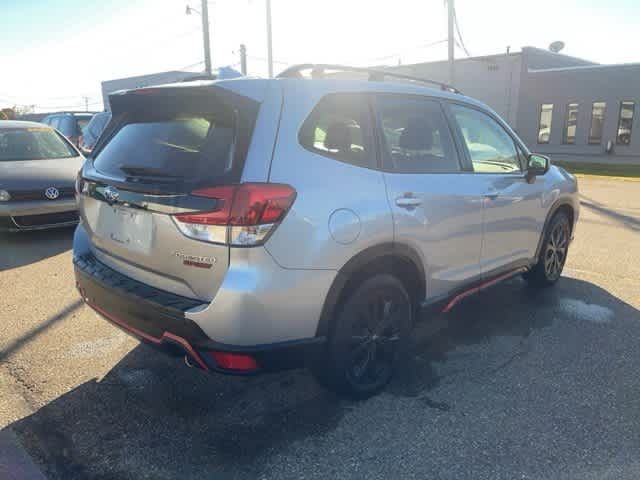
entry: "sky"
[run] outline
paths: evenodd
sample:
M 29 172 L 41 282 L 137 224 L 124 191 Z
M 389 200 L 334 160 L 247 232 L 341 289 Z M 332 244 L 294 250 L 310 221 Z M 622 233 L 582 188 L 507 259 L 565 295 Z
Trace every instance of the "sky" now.
M 200 0 L 0 0 L 0 108 L 15 105 L 36 105 L 37 111 L 84 109 L 86 96 L 91 110 L 102 110 L 100 81 L 172 70 L 203 71 L 201 16 L 184 14 L 187 3 L 200 11 Z M 446 6 L 444 0 L 272 0 L 274 72 L 279 72 L 290 64 L 314 62 L 349 64 L 363 66 L 419 62 L 446 59 L 448 46 L 442 42 L 447 36 Z M 603 63 L 640 62 L 640 54 L 636 47 L 640 42 L 640 2 L 631 0 L 456 0 L 457 17 L 463 41 L 472 56 L 504 52 L 509 45 L 513 53 L 525 45 L 546 48 L 552 41 L 561 40 L 566 44 L 564 53 Z M 239 69 L 239 44 L 247 45 L 249 75 L 267 76 L 265 0 L 213 0 L 208 2 L 210 18 L 212 61 L 214 67 L 229 66 Z M 465 57 L 465 51 L 456 47 L 456 57 Z

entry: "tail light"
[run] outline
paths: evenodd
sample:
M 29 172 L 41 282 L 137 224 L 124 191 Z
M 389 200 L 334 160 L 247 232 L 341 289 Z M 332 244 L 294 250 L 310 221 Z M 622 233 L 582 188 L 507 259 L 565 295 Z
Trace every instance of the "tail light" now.
M 214 351 L 209 353 L 219 367 L 224 369 L 231 370 L 248 372 L 257 370 L 258 365 L 255 359 L 249 355 L 243 354 L 223 352 Z
M 193 191 L 192 195 L 215 199 L 218 201 L 218 208 L 214 211 L 177 214 L 173 217 L 176 224 L 182 233 L 189 237 L 208 242 L 228 244 L 234 246 L 253 246 L 263 244 L 285 216 L 295 199 L 296 192 L 292 187 L 283 184 L 245 183 L 237 185 L 206 188 Z

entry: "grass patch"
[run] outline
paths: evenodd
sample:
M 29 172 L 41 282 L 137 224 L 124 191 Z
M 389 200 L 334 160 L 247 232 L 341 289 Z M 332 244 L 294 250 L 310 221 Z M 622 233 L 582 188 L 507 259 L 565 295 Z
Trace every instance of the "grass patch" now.
M 576 162 L 556 161 L 552 161 L 553 164 L 560 166 L 571 173 L 576 174 L 601 176 L 633 178 L 640 178 L 640 165 L 605 164 L 599 163 Z

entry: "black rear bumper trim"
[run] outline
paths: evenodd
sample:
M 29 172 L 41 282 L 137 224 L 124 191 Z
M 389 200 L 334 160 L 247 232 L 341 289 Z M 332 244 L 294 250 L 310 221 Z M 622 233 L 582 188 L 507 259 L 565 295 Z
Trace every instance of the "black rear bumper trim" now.
M 99 262 L 91 253 L 73 259 L 75 268 L 76 284 L 79 291 L 86 303 L 108 320 L 126 332 L 156 347 L 175 352 L 176 345 L 191 358 L 192 363 L 199 365 L 202 369 L 231 374 L 259 373 L 258 371 L 244 372 L 225 370 L 218 367 L 209 352 L 213 351 L 252 355 L 259 365 L 259 372 L 274 371 L 303 366 L 308 361 L 317 357 L 324 345 L 324 337 L 319 337 L 261 345 L 241 346 L 223 344 L 209 338 L 196 323 L 185 317 L 185 311 L 205 304 L 197 300 L 190 299 L 160 290 L 127 277 Z

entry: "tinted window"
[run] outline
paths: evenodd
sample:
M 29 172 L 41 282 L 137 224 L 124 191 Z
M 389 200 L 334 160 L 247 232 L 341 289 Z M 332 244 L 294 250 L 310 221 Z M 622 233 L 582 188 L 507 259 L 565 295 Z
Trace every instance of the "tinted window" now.
M 81 133 L 83 129 L 87 126 L 90 121 L 91 117 L 78 117 L 80 118 L 76 118 L 77 122 L 77 133 Z
M 589 135 L 589 143 L 596 144 L 601 143 L 603 133 L 603 129 L 606 107 L 606 102 L 594 102 L 592 105 L 592 110 L 591 123 Z
M 76 132 L 73 117 L 67 115 L 58 117 L 58 125 L 57 129 L 64 135 L 68 137 L 74 136 Z
M 452 111 L 464 138 L 475 171 L 482 173 L 504 173 L 520 171 L 519 156 L 514 141 L 501 125 L 489 116 L 477 110 L 456 105 L 451 105 Z
M 181 115 L 137 121 L 123 125 L 98 154 L 94 163 L 96 169 L 102 172 L 118 176 L 156 176 L 186 179 L 203 179 L 221 176 L 230 171 L 232 167 L 233 150 L 235 129 L 233 117 L 230 113 L 228 116 L 218 115 Z
M 629 145 L 631 141 L 631 136 L 635 103 L 631 101 L 624 101 L 620 103 L 620 109 L 617 135 L 616 140 L 616 144 Z
M 374 167 L 371 151 L 370 114 L 366 96 L 358 94 L 335 94 L 324 97 L 318 104 L 304 124 L 300 132 L 300 143 L 309 150 L 355 165 L 367 167 Z
M 575 144 L 576 132 L 577 127 L 578 107 L 578 103 L 571 103 L 567 105 L 566 116 L 566 121 L 564 137 L 564 144 Z
M 95 115 L 89 123 L 87 127 L 92 135 L 98 138 L 103 131 L 110 116 L 108 113 L 100 113 Z
M 8 128 L 0 129 L 0 161 L 33 160 L 76 157 L 77 153 L 55 131 L 48 127 L 41 127 L 19 128 Z
M 538 143 L 549 143 L 550 139 L 551 129 L 552 124 L 553 104 L 542 104 L 541 107 L 539 120 L 538 139 Z
M 430 173 L 459 171 L 460 167 L 450 131 L 440 106 L 438 102 L 414 96 L 380 95 L 377 100 L 378 112 L 384 145 L 383 156 L 385 170 L 401 173 Z
M 54 116 L 55 117 L 50 117 L 48 121 L 48 125 L 55 129 L 59 129 L 60 123 L 60 117 Z

